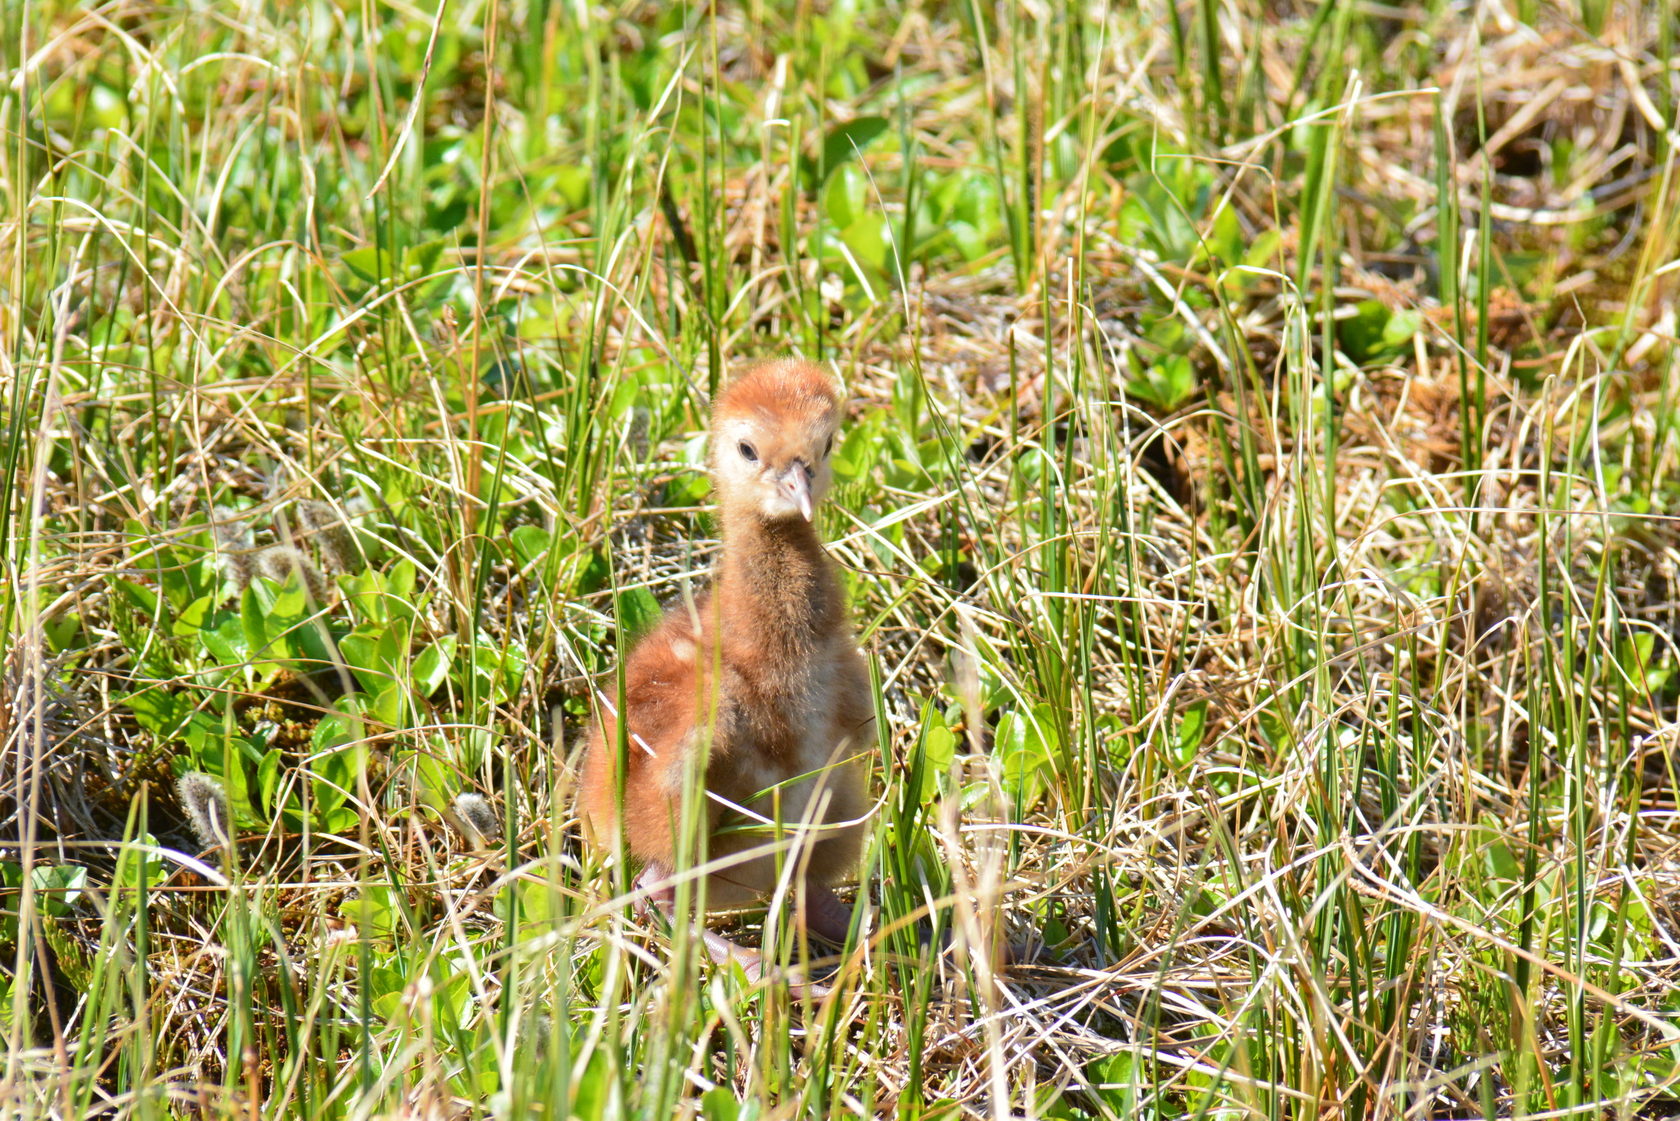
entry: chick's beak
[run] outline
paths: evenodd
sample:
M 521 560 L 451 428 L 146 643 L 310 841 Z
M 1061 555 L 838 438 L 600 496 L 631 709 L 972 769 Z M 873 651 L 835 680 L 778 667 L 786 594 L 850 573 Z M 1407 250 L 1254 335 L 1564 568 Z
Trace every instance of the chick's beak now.
M 804 461 L 796 459 L 782 476 L 781 487 L 791 501 L 795 504 L 806 521 L 811 522 L 814 516 L 814 506 L 810 476 Z

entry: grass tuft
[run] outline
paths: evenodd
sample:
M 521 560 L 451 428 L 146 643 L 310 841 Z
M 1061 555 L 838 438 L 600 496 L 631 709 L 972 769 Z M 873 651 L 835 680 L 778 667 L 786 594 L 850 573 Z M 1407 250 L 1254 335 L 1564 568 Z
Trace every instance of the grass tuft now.
M 15 1116 L 1141 1117 L 1664 1116 L 1679 1102 L 1672 852 L 1680 841 L 1680 525 L 1676 19 L 1662 4 L 878 4 L 364 6 L 327 1 L 221 10 L 29 0 L 0 11 L 0 615 L 8 645 L 0 681 L 0 1104 Z M 831 1000 L 804 999 L 704 963 L 692 930 L 651 921 L 632 906 L 630 870 L 583 847 L 571 808 L 579 745 L 623 645 L 699 581 L 716 552 L 702 437 L 710 394 L 737 363 L 792 351 L 833 364 L 853 395 L 826 523 L 877 677 L 873 835 L 857 892 L 875 915 L 834 964 Z M 797 958 L 784 921 L 746 915 L 731 933 Z M 1007 943 L 1038 946 L 1030 966 L 999 968 Z

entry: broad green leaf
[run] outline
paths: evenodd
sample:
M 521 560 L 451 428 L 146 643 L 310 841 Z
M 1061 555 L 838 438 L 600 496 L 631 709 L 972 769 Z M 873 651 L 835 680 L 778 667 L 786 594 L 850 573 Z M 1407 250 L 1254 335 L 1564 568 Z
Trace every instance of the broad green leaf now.
M 1005 789 L 1015 797 L 1022 808 L 1034 807 L 1042 798 L 1053 775 L 1053 763 L 1058 754 L 1053 725 L 1050 723 L 1048 705 L 1042 703 L 1029 710 L 1015 710 L 1005 713 L 1000 719 L 995 732 L 994 753 L 1002 765 Z
M 408 625 L 406 620 L 397 620 L 385 629 L 378 639 L 377 650 L 378 665 L 394 678 L 401 679 L 405 672 L 410 646 Z
M 523 525 L 515 528 L 510 535 L 515 553 L 522 565 L 529 565 L 546 555 L 553 541 L 553 535 L 545 528 L 533 525 Z
M 398 603 L 412 603 L 417 576 L 417 570 L 413 561 L 405 558 L 393 565 L 386 578 L 388 594 Z
M 569 165 L 555 169 L 551 177 L 551 183 L 559 198 L 563 199 L 568 209 L 574 211 L 583 209 L 588 201 L 592 184 L 592 174 L 588 168 L 580 165 Z
M 736 1096 L 733 1090 L 726 1086 L 717 1086 L 701 1095 L 700 1104 L 700 1115 L 711 1121 L 742 1121 L 745 1112 L 742 1103 Z
M 446 636 L 426 647 L 415 659 L 411 668 L 411 680 L 418 695 L 428 697 L 437 691 L 445 681 L 452 666 L 458 640 L 453 636 Z
M 865 213 L 868 207 L 869 189 L 868 179 L 863 169 L 854 162 L 845 162 L 835 169 L 823 189 L 824 211 L 836 229 L 845 229 Z
M 347 252 L 340 257 L 340 261 L 355 276 L 371 286 L 385 279 L 392 270 L 392 254 L 375 246 L 368 246 Z
M 841 237 L 860 264 L 883 276 L 890 276 L 893 271 L 893 255 L 892 230 L 885 216 L 881 213 L 865 211 L 845 228 Z
M 280 781 L 281 753 L 278 749 L 271 749 L 264 754 L 257 768 L 258 798 L 263 809 L 271 815 L 277 812 Z
M 1205 698 L 1190 706 L 1181 716 L 1176 744 L 1176 763 L 1181 767 L 1189 766 L 1194 760 L 1202 747 L 1206 727 L 1209 702 Z
M 152 835 L 146 834 L 123 846 L 118 854 L 112 881 L 115 886 L 137 891 L 143 888 L 150 891 L 167 876 L 160 858 L 149 850 L 156 847 L 157 841 Z
M 43 621 L 43 631 L 53 654 L 63 653 L 81 637 L 82 625 L 82 616 L 76 612 L 67 612 Z
M 385 884 L 369 882 L 361 884 L 357 897 L 346 900 L 340 905 L 339 912 L 344 919 L 356 925 L 364 936 L 377 940 L 389 940 L 399 929 L 402 921 L 401 910 L 392 888 Z M 390 995 L 400 996 L 399 992 Z
M 212 629 L 200 630 L 199 638 L 205 649 L 219 664 L 226 666 L 238 666 L 249 662 L 251 653 L 243 621 L 236 612 L 223 612 L 212 620 L 216 624 Z
M 404 253 L 404 279 L 412 280 L 429 275 L 436 271 L 447 243 L 445 239 L 438 238 L 411 247 Z
M 128 605 L 138 614 L 149 617 L 155 617 L 159 606 L 159 600 L 156 592 L 150 588 L 116 576 L 112 581 L 112 587 Z
M 622 590 L 615 599 L 615 610 L 621 627 L 627 637 L 639 636 L 649 631 L 658 623 L 663 613 L 657 600 L 647 588 L 633 587 Z
M 392 679 L 389 670 L 380 657 L 375 640 L 363 632 L 345 636 L 339 642 L 340 653 L 364 691 L 371 693 L 379 691 L 389 685 Z
M 206 595 L 196 598 L 179 613 L 171 624 L 171 632 L 177 636 L 187 637 L 196 635 L 206 628 L 215 606 L 215 596 Z
M 802 172 L 809 188 L 820 187 L 845 162 L 852 159 L 889 128 L 889 122 L 884 116 L 865 116 L 835 126 L 825 135 L 819 157 L 815 159 L 808 157 L 802 160 Z
M 573 1083 L 570 1116 L 580 1118 L 598 1118 L 607 1116 L 607 1107 L 615 1097 L 615 1085 L 612 1074 L 612 1067 L 605 1048 L 596 1047 L 591 1050 L 588 1061 Z
M 375 693 L 371 693 L 372 699 L 369 708 L 369 715 L 388 728 L 399 728 L 405 726 L 409 691 L 408 686 L 401 678 L 397 678 Z
M 64 917 L 71 914 L 74 906 L 87 886 L 88 877 L 87 868 L 75 865 L 37 864 L 32 870 L 32 882 L 36 891 L 39 905 L 43 913 L 55 917 Z
M 931 803 L 943 789 L 947 781 L 955 755 L 956 739 L 938 705 L 931 700 L 923 706 L 918 739 L 911 758 L 908 773 L 919 780 L 919 798 L 924 803 Z
M 124 702 L 136 718 L 141 727 L 154 734 L 160 741 L 169 742 L 180 735 L 193 710 L 190 701 L 175 696 L 158 687 L 143 690 L 125 696 Z

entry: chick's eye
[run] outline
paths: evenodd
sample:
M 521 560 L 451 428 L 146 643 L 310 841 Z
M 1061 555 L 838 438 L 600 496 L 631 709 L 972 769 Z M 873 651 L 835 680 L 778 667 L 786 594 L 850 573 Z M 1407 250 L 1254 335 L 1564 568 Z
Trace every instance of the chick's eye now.
M 824 459 L 828 458 L 832 450 L 834 439 L 832 435 L 830 435 L 827 440 L 822 455 Z
M 756 451 L 750 443 L 743 441 L 738 444 L 738 450 L 741 456 L 748 462 L 757 462 L 758 458 Z

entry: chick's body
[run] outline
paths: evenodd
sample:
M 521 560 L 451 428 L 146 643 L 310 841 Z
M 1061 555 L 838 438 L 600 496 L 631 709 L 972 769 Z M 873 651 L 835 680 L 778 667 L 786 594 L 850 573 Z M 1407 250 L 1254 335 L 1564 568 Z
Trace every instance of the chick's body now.
M 599 844 L 610 845 L 622 795 L 622 827 L 628 848 L 656 880 L 677 871 L 685 779 L 695 752 L 704 751 L 705 805 L 696 808 L 709 861 L 724 863 L 708 877 L 708 904 L 715 908 L 743 904 L 773 891 L 780 870 L 793 868 L 796 888 L 826 896 L 822 933 L 836 937 L 835 903 L 824 887 L 851 874 L 859 857 L 867 802 L 861 757 L 872 733 L 873 707 L 869 674 L 852 632 L 837 574 L 812 525 L 813 510 L 828 482 L 828 461 L 839 419 L 839 401 L 832 382 L 814 365 L 790 360 L 756 366 L 721 394 L 714 411 L 712 451 L 723 536 L 722 554 L 712 591 L 674 608 L 635 648 L 624 668 L 623 713 L 630 735 L 620 779 L 617 719 L 605 708 L 592 733 L 582 775 L 581 807 Z

